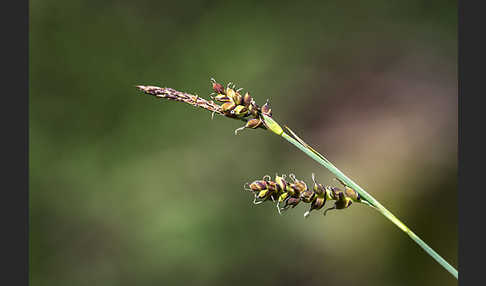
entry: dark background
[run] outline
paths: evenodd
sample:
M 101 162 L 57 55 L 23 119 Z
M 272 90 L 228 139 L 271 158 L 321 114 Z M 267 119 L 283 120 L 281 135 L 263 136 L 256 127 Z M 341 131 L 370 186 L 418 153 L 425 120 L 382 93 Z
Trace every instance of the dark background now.
M 30 1 L 30 94 L 29 99 L 30 285 L 249 285 L 454 285 L 458 282 L 389 221 L 370 209 L 355 204 L 347 211 L 331 212 L 325 217 L 316 212 L 304 221 L 305 205 L 279 216 L 273 205 L 252 206 L 251 195 L 243 191 L 242 184 L 269 174 L 292 172 L 309 183 L 312 171 L 323 184 L 334 184 L 331 174 L 286 142 L 262 130 L 246 130 L 234 137 L 233 130 L 242 123 L 220 117 L 210 120 L 210 114 L 190 106 L 140 95 L 133 85 L 148 84 L 170 87 L 208 97 L 210 76 L 224 83 L 231 81 L 250 91 L 260 105 L 269 97 L 276 120 L 288 125 L 386 206 L 453 265 L 457 266 L 457 5 L 456 1 L 300 1 L 293 4 L 252 2 L 72 1 L 36 1 Z

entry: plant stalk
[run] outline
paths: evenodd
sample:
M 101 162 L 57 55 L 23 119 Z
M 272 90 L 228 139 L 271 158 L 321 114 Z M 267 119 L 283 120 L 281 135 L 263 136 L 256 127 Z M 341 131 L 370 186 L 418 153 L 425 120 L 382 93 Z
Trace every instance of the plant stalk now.
M 343 173 L 328 160 L 324 156 L 320 154 L 307 144 L 288 128 L 287 128 L 298 141 L 283 131 L 279 124 L 270 117 L 265 115 L 262 115 L 265 121 L 265 124 L 269 130 L 280 136 L 295 146 L 307 155 L 326 168 L 337 177 L 346 183 L 351 188 L 358 192 L 362 198 L 368 202 L 370 206 L 374 208 L 404 232 L 423 249 L 444 268 L 458 280 L 458 271 L 446 261 L 436 252 L 429 246 L 418 236 L 413 232 L 402 222 L 373 197 Z
M 344 174 L 322 155 L 311 147 L 296 135 L 293 131 L 286 127 L 292 136 L 284 132 L 281 126 L 269 116 L 262 112 L 258 114 L 263 118 L 264 126 L 259 126 L 269 130 L 280 136 L 295 146 L 307 155 L 326 168 L 350 187 L 360 194 L 362 202 L 375 209 L 392 222 L 403 231 L 414 241 L 420 246 L 443 267 L 457 279 L 458 277 L 458 271 L 448 263 L 404 224 L 373 197 L 353 181 Z M 154 86 L 149 86 L 139 85 L 136 87 L 144 92 L 144 93 L 171 100 L 183 102 L 205 109 L 215 114 L 226 116 L 236 119 L 247 121 L 246 119 L 228 115 L 222 111 L 221 107 L 212 101 L 208 101 L 197 96 L 174 90 L 170 88 L 162 88 Z M 241 127 L 234 132 L 236 133 Z

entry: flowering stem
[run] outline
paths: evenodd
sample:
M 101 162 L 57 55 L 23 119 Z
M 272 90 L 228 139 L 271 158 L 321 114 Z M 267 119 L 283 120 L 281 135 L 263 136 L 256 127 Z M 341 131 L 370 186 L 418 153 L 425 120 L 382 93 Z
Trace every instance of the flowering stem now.
M 339 179 L 341 180 L 361 196 L 361 201 L 378 211 L 402 230 L 414 241 L 420 246 L 434 259 L 457 279 L 458 277 L 458 271 L 448 263 L 404 224 L 374 198 L 332 164 L 332 163 L 302 140 L 291 130 L 287 126 L 286 128 L 292 136 L 286 133 L 282 128 L 271 116 L 271 110 L 268 105 L 268 101 L 261 109 L 256 105 L 251 97 L 247 93 L 243 99 L 233 89 L 228 87 L 225 92 L 221 85 L 212 80 L 213 84 L 213 88 L 226 103 L 220 106 L 212 101 L 206 100 L 197 96 L 182 92 L 169 88 L 162 88 L 155 86 L 138 85 L 137 88 L 145 93 L 161 98 L 187 103 L 210 111 L 213 115 L 217 114 L 231 118 L 245 121 L 247 124 L 243 127 L 235 130 L 235 134 L 240 130 L 247 128 L 260 128 L 267 129 L 280 136 L 295 146 L 307 155 L 325 167 Z M 246 116 L 251 114 L 254 118 L 249 120 Z M 246 107 L 252 108 L 253 112 L 247 113 L 251 110 L 245 110 Z M 237 115 L 246 115 L 241 118 Z M 240 113 L 236 112 L 238 107 Z M 231 92 L 232 96 L 228 97 Z
M 297 135 L 287 128 L 298 140 L 285 133 L 278 123 L 270 117 L 265 115 L 262 115 L 265 121 L 265 124 L 269 130 L 280 136 L 295 146 L 307 155 L 326 168 L 337 177 L 346 183 L 350 187 L 359 193 L 361 197 L 369 203 L 369 205 L 375 209 L 392 222 L 403 231 L 443 267 L 457 279 L 458 279 L 458 271 L 454 268 L 404 224 L 373 197 L 343 173 L 328 160 L 300 139 Z

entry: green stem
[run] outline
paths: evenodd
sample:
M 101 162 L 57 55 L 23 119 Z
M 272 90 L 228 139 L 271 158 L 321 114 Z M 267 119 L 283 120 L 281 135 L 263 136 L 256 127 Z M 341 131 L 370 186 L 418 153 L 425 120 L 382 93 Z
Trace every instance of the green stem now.
M 283 131 L 279 124 L 270 117 L 263 115 L 267 128 L 283 138 L 295 146 L 307 155 L 326 168 L 337 177 L 343 181 L 350 187 L 359 193 L 361 197 L 369 203 L 369 204 L 403 231 L 443 267 L 457 279 L 458 279 L 458 271 L 446 261 L 436 252 L 414 233 L 403 223 L 389 211 L 373 197 L 353 181 L 344 174 L 328 160 L 322 155 L 309 146 L 294 134 L 298 141 Z M 293 132 L 289 129 L 292 134 Z

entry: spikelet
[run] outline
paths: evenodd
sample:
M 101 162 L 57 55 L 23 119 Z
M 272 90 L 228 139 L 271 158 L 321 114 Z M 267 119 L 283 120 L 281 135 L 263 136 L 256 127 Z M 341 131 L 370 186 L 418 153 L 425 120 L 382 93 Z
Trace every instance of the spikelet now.
M 267 129 L 262 115 L 271 117 L 272 112 L 268 101 L 260 108 L 247 91 L 244 95 L 240 94 L 241 88 L 236 90 L 236 86 L 229 82 L 225 89 L 222 84 L 218 83 L 215 79 L 211 78 L 211 82 L 213 93 L 211 97 L 214 100 L 207 100 L 194 95 L 182 92 L 169 88 L 163 88 L 155 86 L 137 85 L 136 87 L 146 94 L 153 95 L 159 98 L 164 98 L 170 100 L 188 103 L 194 106 L 202 108 L 212 112 L 212 116 L 216 114 L 231 118 L 242 120 L 246 122 L 245 125 L 235 130 L 235 134 L 247 128 L 254 129 L 260 128 Z
M 324 215 L 330 210 L 346 209 L 354 202 L 362 202 L 360 197 L 357 192 L 345 185 L 341 180 L 337 179 L 345 188 L 344 192 L 335 186 L 325 186 L 317 182 L 313 173 L 312 175 L 313 185 L 310 189 L 304 181 L 296 179 L 295 174 L 283 175 L 279 176 L 277 173 L 273 181 L 269 175 L 264 176 L 261 180 L 256 180 L 250 183 L 244 184 L 244 189 L 253 193 L 254 197 L 253 204 L 260 204 L 266 201 L 270 200 L 276 203 L 277 210 L 281 214 L 290 208 L 295 208 L 300 202 L 310 204 L 310 208 L 303 216 L 307 218 L 311 212 L 321 210 L 325 205 L 327 201 L 334 201 L 334 205 L 324 210 Z

